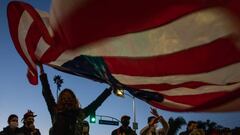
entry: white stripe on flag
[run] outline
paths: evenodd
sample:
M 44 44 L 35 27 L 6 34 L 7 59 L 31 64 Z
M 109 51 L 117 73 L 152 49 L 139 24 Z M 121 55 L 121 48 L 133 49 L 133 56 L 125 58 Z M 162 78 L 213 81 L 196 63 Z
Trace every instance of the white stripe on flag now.
M 220 8 L 212 8 L 210 9 L 204 10 L 193 13 L 187 16 L 181 18 L 167 25 L 150 30 L 142 32 L 137 33 L 133 33 L 121 36 L 107 39 L 83 46 L 79 48 L 74 50 L 66 51 L 60 55 L 58 59 L 52 64 L 62 65 L 67 60 L 72 59 L 76 57 L 81 55 L 100 56 L 118 56 L 137 57 L 154 56 L 159 55 L 168 54 L 180 51 L 205 44 L 217 39 L 231 34 L 237 31 L 233 20 L 229 14 L 224 9 Z
M 54 33 L 50 25 L 49 20 L 49 14 L 46 12 L 36 9 L 35 10 L 37 11 L 41 18 L 44 24 L 47 29 L 50 36 L 53 37 L 54 35 Z
M 169 108 L 179 109 L 182 110 L 192 108 L 193 106 L 181 103 L 179 103 L 166 99 L 164 99 L 163 102 L 158 102 L 158 104 L 160 104 Z
M 32 58 L 31 58 L 29 53 L 27 49 L 27 46 L 25 40 L 26 37 L 29 29 L 32 23 L 33 23 L 33 19 L 32 18 L 28 12 L 24 11 L 22 14 L 22 15 L 19 22 L 18 29 L 18 39 L 20 43 L 20 46 L 21 48 L 28 60 L 35 69 L 36 67 L 36 66 L 32 60 Z
M 159 91 L 159 93 L 169 96 L 177 96 L 194 95 L 205 94 L 209 93 L 224 92 L 230 92 L 236 90 L 238 88 L 240 88 L 240 83 L 238 83 L 236 84 L 224 86 L 214 86 L 210 85 L 204 86 L 197 88 L 193 89 L 189 88 L 185 88 L 181 87 L 173 89 L 161 91 Z M 149 90 L 148 90 L 144 89 L 142 90 L 151 91 Z M 151 90 L 152 91 L 156 92 L 156 90 Z
M 45 42 L 45 40 L 41 37 L 37 45 L 37 47 L 35 51 L 35 54 L 38 59 L 39 60 L 40 60 L 43 54 L 47 51 L 50 46 L 50 45 Z
M 136 76 L 132 76 L 120 74 L 113 74 L 114 77 L 119 81 L 124 84 L 128 85 L 132 85 L 151 84 L 156 84 L 165 83 L 174 85 L 179 84 L 186 82 L 195 81 L 204 82 L 214 84 L 224 85 L 228 83 L 230 83 L 239 82 L 240 78 L 240 63 L 235 64 L 231 65 L 230 65 L 220 69 L 205 73 L 189 75 L 177 75 L 158 77 L 150 77 Z

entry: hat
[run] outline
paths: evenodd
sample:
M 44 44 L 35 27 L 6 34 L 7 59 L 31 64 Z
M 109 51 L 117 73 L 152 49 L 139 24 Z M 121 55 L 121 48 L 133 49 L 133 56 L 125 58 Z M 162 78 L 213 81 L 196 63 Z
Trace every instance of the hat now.
M 28 110 L 24 115 L 23 119 L 21 120 L 24 120 L 28 118 L 29 117 L 36 117 L 38 115 L 34 115 L 34 113 L 30 110 Z
M 124 115 L 121 117 L 121 122 L 123 119 L 127 119 L 130 120 L 130 116 L 126 115 Z

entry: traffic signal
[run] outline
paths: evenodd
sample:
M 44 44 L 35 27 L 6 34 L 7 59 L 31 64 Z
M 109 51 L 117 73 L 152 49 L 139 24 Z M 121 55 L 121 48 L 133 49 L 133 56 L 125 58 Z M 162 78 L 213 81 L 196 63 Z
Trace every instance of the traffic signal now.
M 90 114 L 90 123 L 96 123 L 96 117 L 95 112 L 94 112 Z

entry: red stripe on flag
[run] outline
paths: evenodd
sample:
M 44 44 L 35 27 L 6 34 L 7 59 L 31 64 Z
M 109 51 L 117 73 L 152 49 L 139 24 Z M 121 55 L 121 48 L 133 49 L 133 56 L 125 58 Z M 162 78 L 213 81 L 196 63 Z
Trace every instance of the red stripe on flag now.
M 149 101 L 150 104 L 158 108 L 160 108 L 166 110 L 179 112 L 198 111 L 206 111 L 209 109 L 220 106 L 220 105 L 225 104 L 234 100 L 240 97 L 240 89 L 238 88 L 234 90 L 236 91 L 230 92 L 226 92 L 214 93 L 204 94 L 192 96 L 193 95 L 178 97 L 164 97 L 167 99 L 171 101 L 173 101 L 177 103 L 184 103 L 184 104 L 192 106 L 192 107 L 185 109 L 181 109 L 177 107 L 164 105 L 155 101 Z M 226 110 L 217 110 L 220 112 Z M 187 100 L 184 98 L 188 98 Z M 192 97 L 194 98 L 191 98 Z M 183 99 L 180 99 L 181 98 Z
M 37 61 L 35 54 L 35 51 L 40 38 L 42 34 L 41 33 L 39 29 L 37 28 L 37 24 L 34 22 L 33 22 L 28 31 L 27 35 L 25 39 L 28 51 L 30 55 L 33 60 L 33 61 Z
M 163 105 L 158 102 L 151 100 L 153 101 L 149 101 L 148 103 L 157 108 L 161 108 L 161 109 L 175 112 L 183 112 L 186 110 L 177 108 L 174 107 L 171 107 Z
M 213 93 L 207 93 L 203 94 L 191 95 L 175 96 L 168 96 L 164 95 L 165 98 L 172 101 L 179 103 L 187 104 L 193 106 L 197 106 L 208 103 L 210 101 L 214 99 L 215 100 L 219 98 L 219 97 L 223 97 L 229 92 L 215 92 Z
M 221 68 L 228 65 L 236 63 L 240 61 L 240 50 L 236 47 L 231 39 L 226 38 L 222 39 L 219 39 L 211 43 L 193 48 L 172 54 L 153 57 L 136 58 L 126 57 L 104 57 L 105 62 L 108 66 L 109 70 L 114 74 L 122 74 L 136 76 L 162 76 L 182 74 L 193 74 L 207 72 Z
M 199 111 L 213 108 L 214 107 L 220 106 L 221 105 L 226 104 L 234 100 L 239 98 L 240 96 L 240 88 L 236 88 L 235 90 L 234 88 L 234 91 L 226 93 L 225 95 L 214 99 L 215 98 L 208 100 L 210 101 L 205 104 L 197 106 L 193 109 L 191 110 L 195 111 Z
M 16 49 L 27 64 L 27 65 L 31 66 L 31 64 L 28 60 L 21 48 L 21 47 L 18 37 L 18 27 L 21 16 L 25 9 L 29 8 L 28 6 L 20 4 L 17 4 L 13 2 L 9 3 L 7 11 L 8 21 L 9 28 L 12 39 L 14 43 Z
M 180 88 L 190 88 L 192 89 L 199 88 L 199 87 L 208 85 L 209 86 L 213 85 L 216 86 L 223 86 L 223 85 L 217 85 L 203 82 L 199 82 L 193 81 L 191 82 L 187 82 L 179 84 L 174 85 L 165 83 L 157 84 L 150 84 L 134 85 L 127 85 L 130 87 L 138 89 L 148 89 L 156 91 L 171 90 L 169 89 Z M 230 84 L 226 84 L 229 85 L 234 84 L 236 83 L 228 83 Z M 227 85 L 224 85 L 224 87 L 225 86 Z
M 81 4 L 72 12 L 65 18 L 58 22 L 58 26 L 55 30 L 59 34 L 61 38 L 67 41 L 70 48 L 74 48 L 100 39 L 108 37 L 117 36 L 131 32 L 136 32 L 152 28 L 163 25 L 172 21 L 185 15 L 201 9 L 213 6 L 219 5 L 223 6 L 223 4 L 217 0 L 206 1 L 200 0 L 164 0 L 113 0 L 115 1 L 109 0 L 92 0 L 90 1 L 85 1 L 84 6 Z
M 15 1 L 8 3 L 7 15 L 8 17 L 8 22 L 11 36 L 15 46 L 17 50 L 28 66 L 29 68 L 28 77 L 31 84 L 37 84 L 38 79 L 37 72 L 26 56 L 22 49 L 20 44 L 20 40 L 23 40 L 27 42 L 26 45 L 26 49 L 27 48 L 32 60 L 36 63 L 36 58 L 34 54 L 36 46 L 36 44 L 31 44 L 33 43 L 37 43 L 37 36 L 38 38 L 40 33 L 44 39 L 48 44 L 52 45 L 54 44 L 54 40 L 52 38 L 49 34 L 47 29 L 42 21 L 40 16 L 34 8 L 30 5 L 23 2 Z M 19 22 L 22 15 L 25 10 L 32 18 L 33 19 L 33 23 L 30 28 L 27 35 L 24 39 L 18 39 L 19 30 Z M 56 56 L 48 57 L 48 61 L 46 59 L 46 62 L 41 62 L 44 63 L 49 62 L 52 59 L 57 59 L 55 58 L 59 55 L 54 55 Z

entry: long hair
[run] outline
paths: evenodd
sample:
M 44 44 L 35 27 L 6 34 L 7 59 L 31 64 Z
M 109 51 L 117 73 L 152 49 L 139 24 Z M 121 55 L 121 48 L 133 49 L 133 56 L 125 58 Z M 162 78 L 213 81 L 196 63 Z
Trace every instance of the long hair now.
M 57 103 L 56 110 L 58 112 L 64 111 L 65 107 L 64 109 L 64 105 L 62 99 L 63 94 L 67 92 L 68 93 L 71 95 L 73 103 L 73 109 L 77 109 L 80 108 L 79 102 L 75 95 L 73 91 L 67 88 L 66 88 L 62 91 L 61 91 L 60 95 L 59 95 Z

